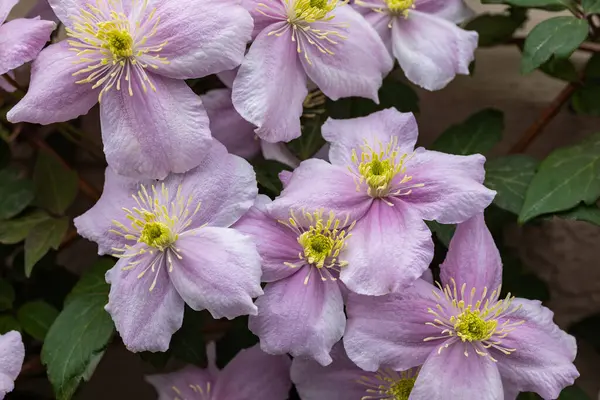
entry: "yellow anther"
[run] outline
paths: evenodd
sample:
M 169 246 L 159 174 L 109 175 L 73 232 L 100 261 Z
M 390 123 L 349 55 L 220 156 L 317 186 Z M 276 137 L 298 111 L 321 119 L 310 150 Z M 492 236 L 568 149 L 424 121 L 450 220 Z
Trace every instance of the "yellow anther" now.
M 411 392 L 414 386 L 417 376 L 410 378 L 401 379 L 391 384 L 391 385 L 385 394 L 391 395 L 394 400 L 408 400 Z
M 463 342 L 467 341 L 471 342 L 476 341 L 481 341 L 489 339 L 495 333 L 497 325 L 497 321 L 493 319 L 487 321 L 483 319 L 479 310 L 472 311 L 469 308 L 456 317 L 456 322 L 454 325 L 454 329 Z
M 387 5 L 389 10 L 394 14 L 399 15 L 401 14 L 407 17 L 410 9 L 415 8 L 414 4 L 415 0 L 386 0 Z

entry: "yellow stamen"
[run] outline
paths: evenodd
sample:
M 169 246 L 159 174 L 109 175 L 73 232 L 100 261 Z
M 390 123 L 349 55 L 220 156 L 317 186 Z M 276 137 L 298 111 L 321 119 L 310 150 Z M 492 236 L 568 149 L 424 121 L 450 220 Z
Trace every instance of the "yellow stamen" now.
M 388 7 L 392 14 L 398 15 L 402 15 L 408 18 L 409 10 L 415 8 L 414 4 L 415 0 L 386 0 Z
M 364 375 L 356 382 L 366 387 L 365 396 L 361 396 L 361 400 L 381 399 L 382 400 L 408 400 L 418 376 L 420 368 L 415 368 L 400 372 L 397 372 L 389 368 L 382 368 L 375 373 L 370 375 Z

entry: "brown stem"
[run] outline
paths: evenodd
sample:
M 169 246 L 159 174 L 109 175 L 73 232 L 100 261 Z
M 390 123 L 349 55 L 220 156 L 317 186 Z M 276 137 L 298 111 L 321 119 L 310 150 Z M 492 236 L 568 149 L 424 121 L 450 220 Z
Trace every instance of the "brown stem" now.
M 510 149 L 509 153 L 513 154 L 516 153 L 520 153 L 527 149 L 530 144 L 541 134 L 544 129 L 558 113 L 562 107 L 571 97 L 577 88 L 577 84 L 573 83 L 568 83 L 563 89 L 546 109 L 545 108 L 540 116 L 525 132 L 517 143 Z
M 23 87 L 20 86 L 18 82 L 15 81 L 8 73 L 1 76 L 3 77 L 8 83 L 19 91 L 23 93 L 27 92 L 26 91 Z
M 38 149 L 40 149 L 49 153 L 56 157 L 65 168 L 72 169 L 49 145 L 45 142 L 36 136 L 30 135 L 27 139 L 29 143 Z M 80 176 L 78 176 L 78 184 L 81 191 L 90 199 L 94 201 L 98 200 L 100 196 L 100 192 L 89 183 Z
M 69 230 L 63 239 L 60 245 L 59 250 L 62 250 L 68 247 L 75 242 L 78 237 L 79 237 L 77 231 L 74 229 L 70 230 Z

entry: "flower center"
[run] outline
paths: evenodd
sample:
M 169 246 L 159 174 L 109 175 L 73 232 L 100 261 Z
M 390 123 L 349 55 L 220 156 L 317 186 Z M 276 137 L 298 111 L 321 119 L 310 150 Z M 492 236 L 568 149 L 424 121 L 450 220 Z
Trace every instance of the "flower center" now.
M 357 191 L 361 191 L 362 184 L 366 182 L 368 194 L 372 197 L 381 198 L 391 195 L 392 196 L 409 195 L 413 188 L 423 187 L 425 184 L 415 184 L 407 186 L 406 184 L 412 180 L 412 176 L 407 175 L 405 165 L 406 161 L 410 159 L 410 155 L 404 154 L 400 155 L 400 151 L 397 143 L 397 139 L 395 136 L 389 143 L 385 144 L 378 142 L 378 151 L 372 147 L 365 141 L 365 144 L 361 146 L 362 150 L 360 157 L 354 148 L 351 159 L 354 164 L 358 174 L 350 166 L 349 169 L 355 176 L 355 182 L 357 186 Z M 403 178 L 399 180 L 395 177 L 404 174 Z
M 515 321 L 505 317 L 521 309 L 520 305 L 512 306 L 513 297 L 509 293 L 505 299 L 499 300 L 501 286 L 489 293 L 487 286 L 480 292 L 480 296 L 476 298 L 477 288 L 472 288 L 470 292 L 466 292 L 466 284 L 463 284 L 459 291 L 455 282 L 452 278 L 452 288 L 449 284 L 444 287 L 438 284 L 441 291 L 435 289 L 433 293 L 439 301 L 435 309 L 429 308 L 427 312 L 433 315 L 433 321 L 426 324 L 440 329 L 440 336 L 426 337 L 423 341 L 444 340 L 444 344 L 439 347 L 438 353 L 452 344 L 469 342 L 473 347 L 465 347 L 464 355 L 469 357 L 469 349 L 473 349 L 478 355 L 488 357 L 493 361 L 497 361 L 486 349 L 493 348 L 508 356 L 517 349 L 502 347 L 502 340 L 524 322 L 523 320 Z M 501 324 L 500 319 L 505 319 Z M 444 298 L 439 294 L 443 293 Z
M 156 274 L 150 288 L 150 292 L 154 289 L 160 269 L 160 264 L 164 257 L 171 273 L 173 267 L 173 257 L 183 259 L 175 245 L 181 234 L 189 234 L 196 229 L 185 231 L 192 223 L 193 219 L 200 209 L 200 202 L 196 205 L 195 209 L 191 208 L 193 199 L 190 195 L 186 199 L 182 194 L 182 186 L 178 187 L 176 194 L 173 198 L 163 182 L 159 190 L 153 185 L 149 191 L 143 184 L 137 193 L 132 196 L 138 206 L 130 209 L 122 208 L 131 224 L 127 226 L 116 220 L 112 220 L 114 227 L 108 232 L 120 236 L 129 243 L 120 248 L 113 248 L 114 257 L 132 260 L 121 270 L 126 271 L 136 268 L 140 262 L 137 256 L 148 254 L 155 257 L 153 261 L 137 275 L 140 280 L 149 270 Z
M 339 259 L 340 252 L 345 248 L 347 239 L 351 236 L 349 232 L 353 229 L 355 222 L 348 225 L 349 216 L 343 221 L 336 218 L 331 211 L 327 219 L 323 219 L 323 210 L 312 213 L 303 212 L 299 217 L 295 215 L 294 211 L 290 211 L 290 217 L 288 221 L 278 221 L 295 232 L 298 236 L 297 240 L 303 250 L 299 254 L 300 261 L 294 263 L 286 262 L 285 264 L 292 268 L 297 268 L 307 264 L 314 267 L 318 270 L 322 280 L 337 279 L 331 271 L 339 273 L 342 267 L 346 266 L 348 262 Z M 305 281 L 305 284 L 309 281 L 310 272 Z
M 393 383 L 389 388 L 387 392 L 394 400 L 408 400 L 411 392 L 414 386 L 416 380 L 416 376 L 412 378 L 401 379 Z
M 131 82 L 138 83 L 145 93 L 149 89 L 157 91 L 146 70 L 157 70 L 161 64 L 168 64 L 169 60 L 159 55 L 168 42 L 153 44 L 148 43 L 157 32 L 160 20 L 155 14 L 156 9 L 146 12 L 149 0 L 126 0 L 133 1 L 132 8 L 137 9 L 138 21 L 133 21 L 125 14 L 122 0 L 97 0 L 92 4 L 88 3 L 72 16 L 73 27 L 66 30 L 69 37 L 68 43 L 79 58 L 77 62 L 86 65 L 72 76 L 86 76 L 75 83 L 82 84 L 93 83 L 92 89 L 103 87 L 98 96 L 100 102 L 104 93 L 114 87 L 119 91 L 123 81 L 131 97 L 135 93 Z
M 338 0 L 297 0 L 294 6 L 295 17 L 294 19 L 310 23 L 325 19 L 330 20 L 334 18 L 326 15 L 337 7 Z
M 462 341 L 481 341 L 489 339 L 495 331 L 497 326 L 497 320 L 492 320 L 486 321 L 481 317 L 481 313 L 479 310 L 473 311 L 467 309 L 456 318 L 456 322 L 454 326 L 455 331 Z
M 414 4 L 415 0 L 386 0 L 388 7 L 392 14 L 398 15 L 402 14 L 407 18 L 409 9 L 415 8 Z
M 364 375 L 356 382 L 367 387 L 365 393 L 368 395 L 361 398 L 363 399 L 399 400 L 408 400 L 415 383 L 417 379 L 420 368 L 413 368 L 401 372 L 397 372 L 389 368 L 383 368 L 374 373 Z

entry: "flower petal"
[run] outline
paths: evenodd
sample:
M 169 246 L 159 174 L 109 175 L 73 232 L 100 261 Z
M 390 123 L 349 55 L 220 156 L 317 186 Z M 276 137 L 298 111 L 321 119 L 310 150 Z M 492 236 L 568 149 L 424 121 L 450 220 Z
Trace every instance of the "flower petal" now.
M 393 66 L 393 61 L 378 34 L 364 18 L 349 5 L 345 4 L 339 6 L 331 13 L 336 17 L 330 22 L 318 22 L 311 24 L 312 28 L 324 31 L 332 31 L 331 25 L 344 24 L 345 28 L 336 28 L 344 38 L 334 36 L 330 36 L 337 44 L 323 43 L 333 54 L 324 52 L 317 46 L 310 44 L 309 40 L 315 40 L 314 35 L 309 39 L 299 31 L 298 40 L 303 42 L 303 48 L 306 53 L 300 56 L 304 69 L 309 77 L 327 97 L 336 100 L 342 97 L 358 96 L 368 98 L 378 103 L 378 92 L 384 78 L 391 70 Z
M 465 3 L 464 0 L 415 0 L 415 6 L 416 10 L 425 13 L 434 15 L 437 17 L 442 18 L 455 23 L 461 23 L 475 14 Z
M 306 85 L 306 76 L 298 59 L 296 48 L 291 35 L 291 28 L 284 28 L 287 24 L 282 22 L 273 25 L 259 34 L 250 49 L 240 68 L 233 85 L 233 105 L 242 117 L 257 127 L 256 133 L 259 137 L 270 142 L 289 141 L 301 135 L 300 117 L 303 111 L 303 102 L 308 92 Z M 269 35 L 269 33 L 280 29 L 287 29 L 280 35 Z
M 273 160 L 293 168 L 299 167 L 300 161 L 288 148 L 284 143 L 272 143 L 264 141 L 261 141 L 261 146 L 263 157 L 267 160 Z
M 3 24 L 6 19 L 14 6 L 20 1 L 18 0 L 2 0 L 0 3 L 0 25 Z
M 357 381 L 367 373 L 356 366 L 346 355 L 342 342 L 338 342 L 331 351 L 332 363 L 325 367 L 310 359 L 306 358 L 294 358 L 291 369 L 291 376 L 300 396 L 304 400 L 339 400 L 360 399 L 367 395 L 367 387 Z
M 248 349 L 241 350 L 225 367 L 221 372 L 214 388 L 213 399 L 258 400 L 287 400 L 291 386 L 291 382 L 289 374 L 291 362 L 290 358 L 286 355 L 273 356 L 265 353 L 256 345 Z
M 183 325 L 184 301 L 169 280 L 166 263 L 162 254 L 151 255 L 147 253 L 137 257 L 122 259 L 110 270 L 106 274 L 106 281 L 111 284 L 108 303 L 105 308 L 111 316 L 120 335 L 126 347 L 133 352 L 149 351 L 154 352 L 168 350 L 172 335 Z M 132 262 L 141 261 L 134 268 L 123 270 Z M 143 271 L 147 272 L 140 277 Z
M 156 88 L 156 92 L 149 90 L 145 94 L 138 79 L 132 81 L 134 95 L 130 96 L 126 90 L 118 90 L 112 89 L 103 94 L 100 110 L 105 153 L 108 163 L 118 174 L 139 178 L 164 179 L 170 172 L 183 173 L 197 166 L 210 146 L 211 140 L 208 118 L 199 97 L 194 94 L 184 81 L 175 80 L 152 74 L 150 78 Z
M 438 17 L 413 10 L 409 14 L 408 18 L 398 17 L 393 21 L 392 30 L 393 54 L 397 59 L 407 78 L 414 83 L 428 90 L 438 90 L 444 88 L 458 74 L 469 75 L 469 66 L 474 57 L 474 52 L 478 43 L 478 36 L 476 32 L 463 30 L 450 22 Z
M 491 204 L 496 192 L 487 188 L 482 184 L 485 176 L 484 164 L 486 159 L 480 155 L 460 156 L 431 151 L 419 147 L 411 159 L 406 162 L 407 174 L 413 177 L 409 185 L 423 183 L 423 187 L 414 188 L 410 194 L 402 196 L 401 199 L 409 203 L 420 212 L 423 219 L 428 220 L 435 220 L 443 224 L 449 224 L 460 223 L 480 213 Z
M 507 337 L 501 340 L 501 346 L 516 349 L 512 354 L 506 356 L 498 351 L 492 350 L 494 357 L 498 359 L 498 367 L 503 379 L 520 391 L 527 392 L 536 392 L 544 399 L 554 399 L 558 397 L 562 389 L 573 384 L 579 374 L 573 363 L 577 350 L 575 338 L 560 329 L 553 321 L 553 313 L 536 300 L 514 299 L 513 306 L 521 306 L 518 310 L 499 320 L 499 325 L 509 318 L 512 323 L 521 320 L 526 321 L 521 325 L 517 326 Z
M 431 352 L 436 351 L 439 344 L 438 340 L 424 342 L 424 338 L 440 336 L 439 329 L 425 324 L 432 321 L 432 316 L 428 312 L 428 308 L 435 308 L 437 303 L 432 293 L 437 290 L 433 285 L 421 280 L 417 280 L 412 288 L 405 290 L 402 295 L 396 293 L 378 297 L 349 294 L 346 308 L 348 317 L 347 327 L 344 336 L 344 345 L 349 358 L 361 368 L 368 371 L 376 371 L 383 365 L 399 371 L 422 365 Z
M 172 400 L 175 398 L 192 399 L 198 397 L 197 387 L 206 390 L 213 386 L 216 379 L 208 370 L 199 368 L 194 366 L 187 366 L 178 371 L 166 374 L 158 374 L 145 376 L 145 380 L 155 388 L 159 395 L 158 400 Z
M 287 13 L 284 4 L 278 0 L 242 0 L 242 6 L 248 10 L 254 19 L 254 30 L 252 35 L 253 39 L 265 29 L 267 29 L 272 24 L 283 21 L 287 18 Z M 260 4 L 264 4 L 266 6 L 260 6 Z
M 340 278 L 349 290 L 359 294 L 378 296 L 398 291 L 413 284 L 428 268 L 433 258 L 434 247 L 430 231 L 418 214 L 404 203 L 393 199 L 393 206 L 387 204 L 377 198 L 363 218 L 357 222 L 356 226 L 351 232 L 351 237 L 346 241 L 347 247 L 339 257 L 350 264 L 342 269 Z
M 78 78 L 72 75 L 86 66 L 78 63 L 79 59 L 74 52 L 69 50 L 69 44 L 65 41 L 49 46 L 40 53 L 32 65 L 30 86 L 26 95 L 19 103 L 8 112 L 7 118 L 11 123 L 26 122 L 44 124 L 67 121 L 87 113 L 98 101 L 99 89 L 92 89 L 92 84 L 75 84 Z
M 263 294 L 260 284 L 261 271 L 260 264 L 260 257 L 251 239 L 230 228 L 205 227 L 193 232 L 182 235 L 176 243 L 177 249 L 182 258 L 172 257 L 173 266 L 170 275 L 171 281 L 181 296 L 190 307 L 197 311 L 207 309 L 215 319 L 224 317 L 231 319 L 241 315 L 255 314 L 257 309 L 251 299 Z
M 160 20 L 156 34 L 150 37 L 146 44 L 147 47 L 158 46 L 166 42 L 159 55 L 168 59 L 169 64 L 160 64 L 155 73 L 177 79 L 189 79 L 202 77 L 238 66 L 243 61 L 247 43 L 250 41 L 253 27 L 253 20 L 249 13 L 241 6 L 232 1 L 221 1 L 217 6 L 212 0 L 163 0 L 152 3 Z M 139 59 L 150 61 L 154 60 L 148 55 L 144 55 Z M 153 27 L 149 25 L 148 30 Z
M 74 219 L 74 223 L 79 234 L 89 240 L 96 242 L 99 247 L 99 254 L 101 255 L 114 253 L 113 248 L 121 248 L 129 242 L 123 238 L 123 236 L 111 233 L 110 230 L 115 229 L 114 220 L 126 226 L 130 225 L 131 221 L 126 218 L 126 213 L 121 209 L 126 208 L 131 209 L 138 206 L 132 195 L 137 193 L 140 189 L 140 184 L 147 184 L 152 182 L 140 182 L 136 180 L 118 175 L 108 166 L 105 173 L 104 189 L 101 196 L 97 203 L 84 214 Z
M 287 262 L 293 262 L 298 261 L 298 254 L 303 250 L 299 244 L 295 233 L 272 217 L 267 214 L 266 209 L 266 205 L 271 203 L 271 200 L 266 196 L 260 194 L 255 205 L 232 227 L 251 237 L 255 243 L 262 260 L 262 282 L 269 282 L 277 281 L 288 277 L 297 271 L 283 263 Z
M 361 148 L 365 143 L 378 150 L 378 144 L 387 144 L 395 137 L 402 153 L 412 153 L 418 137 L 418 129 L 415 117 L 412 113 L 402 113 L 393 108 L 383 110 L 373 113 L 365 117 L 341 120 L 335 120 L 330 118 L 323 124 L 322 129 L 323 138 L 331 144 L 329 158 L 332 164 L 345 167 L 353 165 L 352 156 L 353 149 L 360 154 Z
M 56 24 L 51 21 L 47 21 L 36 19 L 28 19 L 20 18 L 8 22 L 0 26 L 0 75 L 4 74 L 34 59 L 49 40 L 51 32 L 56 28 Z
M 465 222 L 458 225 L 456 231 L 451 240 L 445 261 L 440 265 L 442 282 L 452 286 L 451 282 L 453 278 L 458 288 L 465 284 L 468 293 L 472 288 L 476 288 L 479 295 L 485 286 L 489 293 L 499 288 L 502 281 L 502 261 L 498 250 L 489 230 L 486 225 L 483 214 L 479 214 Z
M 504 400 L 504 394 L 501 380 L 497 365 L 488 357 L 479 356 L 474 353 L 467 358 L 463 353 L 463 345 L 456 343 L 440 352 L 432 352 L 421 369 L 410 396 L 410 400 L 443 400 L 450 399 L 473 400 Z
M 215 89 L 200 97 L 208 115 L 210 123 L 210 129 L 213 137 L 220 141 L 227 149 L 231 153 L 247 159 L 253 158 L 260 152 L 261 144 L 254 132 L 255 127 L 242 118 L 233 107 L 230 89 Z
M 47 0 L 38 0 L 35 4 L 29 11 L 26 15 L 27 18 L 32 18 L 39 17 L 44 20 L 53 21 L 58 23 L 59 20 Z
M 70 28 L 75 24 L 71 16 L 76 15 L 82 10 L 87 9 L 86 4 L 88 4 L 90 0 L 48 0 L 49 5 L 51 6 L 53 10 L 56 15 L 65 26 Z
M 287 220 L 290 210 L 300 210 L 304 208 L 308 211 L 318 210 L 323 208 L 333 212 L 337 218 L 344 218 L 348 215 L 350 221 L 356 221 L 363 217 L 374 200 L 365 193 L 357 192 L 352 176 L 342 167 L 332 165 L 322 160 L 310 159 L 302 162 L 295 171 L 279 197 L 268 207 L 268 211 L 277 218 Z
M 191 230 L 205 225 L 219 227 L 229 227 L 245 214 L 253 205 L 258 193 L 255 173 L 251 165 L 245 160 L 239 157 L 228 153 L 222 144 L 213 139 L 207 152 L 197 167 L 185 174 L 171 174 L 165 182 L 169 189 L 176 193 L 180 185 L 183 198 L 192 197 L 194 208 L 199 201 L 200 208 L 187 229 Z
M 23 363 L 25 354 L 25 350 L 21 335 L 18 331 L 11 331 L 3 335 L 0 335 L 0 399 L 13 390 L 14 386 L 14 382 L 20 373 Z
M 373 8 L 360 6 L 356 6 L 355 9 L 364 16 L 364 17 L 379 35 L 389 54 L 392 54 L 392 33 L 391 24 L 393 17 L 389 13 L 385 12 L 374 11 Z M 383 7 L 386 7 L 385 2 L 381 1 Z M 374 3 L 373 0 L 369 0 L 369 3 Z
M 346 321 L 342 296 L 337 281 L 322 281 L 317 271 L 312 271 L 310 266 L 304 266 L 293 275 L 283 280 L 268 284 L 265 288 L 265 294 L 257 299 L 258 315 L 249 317 L 249 329 L 261 339 L 261 348 L 266 352 L 272 354 L 290 353 L 294 357 L 309 357 L 313 358 L 322 365 L 328 365 L 332 360 L 329 354 L 333 345 L 340 340 L 343 334 Z
M 5 77 L 0 76 L 0 89 L 10 93 L 15 92 L 17 89 L 4 78 Z M 15 77 L 15 76 L 13 71 L 9 71 L 8 74 L 14 81 Z

